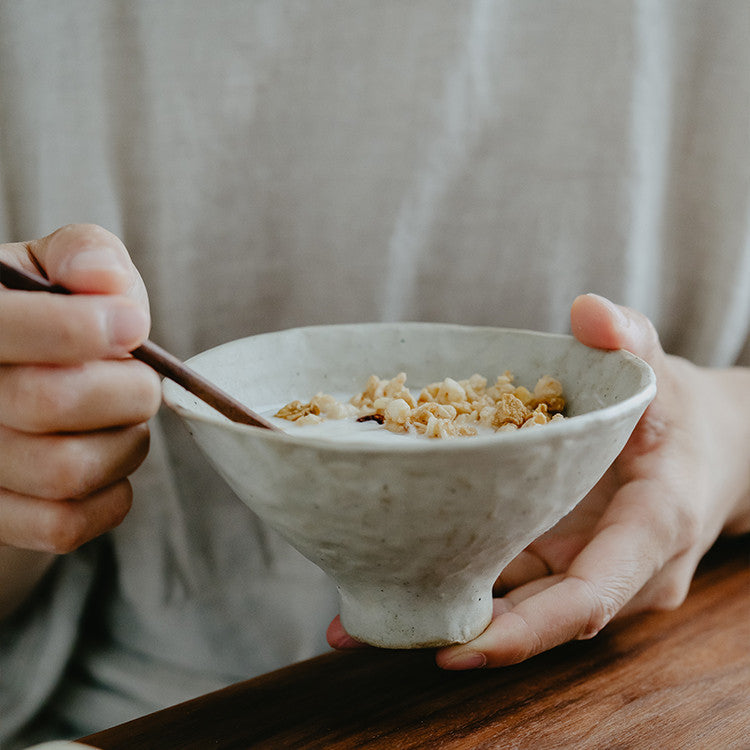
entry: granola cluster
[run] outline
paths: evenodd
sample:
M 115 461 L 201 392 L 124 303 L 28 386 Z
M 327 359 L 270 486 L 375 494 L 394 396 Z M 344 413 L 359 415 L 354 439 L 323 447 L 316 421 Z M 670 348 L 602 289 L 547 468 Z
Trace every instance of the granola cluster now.
M 415 433 L 433 438 L 444 438 L 476 435 L 481 427 L 504 431 L 537 426 L 564 418 L 565 400 L 560 382 L 551 376 L 541 376 L 531 392 L 525 386 L 515 386 L 512 373 L 506 372 L 497 378 L 493 385 L 487 386 L 487 379 L 478 374 L 459 381 L 449 378 L 424 387 L 416 399 L 406 384 L 407 375 L 403 372 L 390 379 L 382 379 L 375 375 L 370 376 L 363 391 L 344 403 L 329 395 L 320 393 L 308 402 L 294 401 L 281 408 L 275 416 L 302 424 L 318 423 L 326 419 L 354 417 L 359 421 L 375 421 L 394 433 Z

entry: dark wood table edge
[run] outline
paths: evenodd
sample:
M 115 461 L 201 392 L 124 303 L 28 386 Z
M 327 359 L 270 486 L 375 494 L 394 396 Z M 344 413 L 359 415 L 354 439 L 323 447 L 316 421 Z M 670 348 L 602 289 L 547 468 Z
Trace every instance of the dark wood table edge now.
M 533 702 L 549 701 L 560 687 L 555 675 L 580 686 L 576 695 L 568 691 L 567 699 L 582 705 L 586 677 L 604 669 L 625 669 L 635 648 L 658 649 L 658 640 L 672 638 L 680 626 L 690 636 L 689 623 L 714 614 L 718 621 L 709 623 L 709 633 L 721 632 L 721 614 L 737 614 L 721 586 L 730 582 L 743 598 L 741 605 L 750 604 L 750 536 L 721 539 L 702 559 L 686 601 L 678 610 L 640 615 L 616 621 L 593 640 L 567 644 L 521 664 L 499 670 L 486 670 L 468 673 L 446 673 L 435 667 L 431 651 L 401 652 L 372 649 L 350 652 L 331 652 L 303 661 L 90 735 L 79 740 L 102 750 L 136 750 L 152 747 L 153 736 L 161 736 L 160 750 L 203 746 L 220 748 L 261 747 L 495 747 L 471 743 L 482 741 L 482 724 L 497 726 L 514 713 L 525 716 L 527 723 L 539 718 L 533 710 Z M 388 696 L 369 697 L 371 710 L 359 718 L 371 722 L 371 728 L 359 726 L 350 746 L 346 734 L 352 730 L 342 711 L 331 710 L 327 703 L 321 702 L 320 744 L 316 744 L 314 713 L 296 735 L 296 744 L 284 745 L 295 721 L 293 706 L 289 706 L 288 727 L 283 727 L 283 712 L 270 721 L 266 735 L 249 720 L 244 729 L 226 725 L 226 731 L 251 731 L 255 736 L 222 740 L 214 736 L 209 744 L 174 744 L 183 733 L 206 731 L 206 722 L 221 724 L 220 711 L 236 718 L 245 706 L 272 712 L 278 701 L 302 699 L 315 702 L 315 683 L 319 679 L 321 693 L 339 680 L 345 693 L 348 685 L 352 699 L 367 681 L 371 672 L 373 686 L 397 678 L 426 695 L 431 705 L 423 712 L 417 702 L 400 710 L 388 705 Z M 511 688 L 516 689 L 515 703 L 509 699 L 500 707 L 484 706 L 484 713 L 468 708 L 470 700 L 483 700 L 484 691 L 501 691 L 506 698 Z M 743 672 L 737 675 L 750 693 L 750 639 L 737 652 Z M 451 696 L 465 703 L 466 726 L 450 725 L 447 715 L 455 717 L 456 705 L 451 703 Z M 439 724 L 441 744 L 432 744 L 428 722 Z M 517 690 L 519 684 L 535 679 L 538 683 L 533 694 Z M 749 632 L 733 615 L 730 625 L 744 637 Z M 746 700 L 741 706 L 750 728 L 750 704 Z M 725 747 L 750 748 L 750 729 L 745 743 Z M 399 700 L 406 701 L 410 693 L 401 691 Z M 403 722 L 403 737 L 399 736 L 398 720 Z M 558 703 L 556 710 L 561 717 L 565 708 Z M 540 670 L 551 678 L 539 680 Z M 301 685 L 305 695 L 294 696 Z M 531 747 L 535 745 L 516 744 L 511 747 Z M 639 747 L 631 743 L 621 747 Z

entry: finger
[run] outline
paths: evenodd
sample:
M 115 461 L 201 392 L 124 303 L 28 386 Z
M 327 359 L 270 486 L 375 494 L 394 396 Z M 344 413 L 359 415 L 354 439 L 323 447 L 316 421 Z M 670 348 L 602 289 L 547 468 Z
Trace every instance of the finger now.
M 362 648 L 367 647 L 367 644 L 357 640 L 348 634 L 341 623 L 340 616 L 337 615 L 328 627 L 326 635 L 329 645 L 333 648 L 343 650 Z
M 125 517 L 132 504 L 132 490 L 128 480 L 123 480 L 83 498 L 72 500 L 50 500 L 30 497 L 0 489 L 0 543 L 20 548 L 63 554 L 73 551 L 83 544 L 119 525 Z
M 554 527 L 533 542 L 502 570 L 493 587 L 493 594 L 499 595 L 517 588 L 531 581 L 567 570 L 573 560 L 590 541 L 593 529 L 601 513 L 596 514 L 596 520 L 591 520 L 590 507 L 598 503 L 598 499 L 591 494 L 575 509 L 575 513 L 564 518 Z M 588 528 L 577 530 L 584 520 L 588 522 Z
M 131 425 L 146 421 L 157 412 L 160 402 L 160 381 L 158 375 L 150 368 L 134 359 L 120 361 L 98 360 L 74 367 L 20 366 L 0 366 L 0 424 L 21 432 L 40 433 L 90 431 L 119 426 Z
M 0 320 L 2 324 L 0 335 L 0 363 L 41 363 L 70 364 L 99 358 L 122 357 L 141 343 L 148 335 L 148 315 L 140 304 L 129 298 L 120 296 L 66 296 L 31 292 L 3 291 L 0 295 Z
M 674 413 L 682 410 L 680 406 L 676 412 L 673 392 L 677 386 L 669 363 L 675 361 L 666 355 L 662 348 L 655 328 L 647 317 L 631 309 L 623 307 L 595 294 L 587 294 L 576 297 L 571 308 L 571 328 L 577 339 L 588 346 L 605 349 L 625 349 L 649 363 L 657 376 L 659 390 L 631 438 L 629 444 L 633 452 L 643 453 L 659 444 L 667 433 L 666 429 Z
M 648 318 L 640 313 L 629 308 L 617 305 L 606 298 L 593 294 L 585 294 L 576 298 L 571 307 L 571 329 L 576 338 L 587 346 L 604 349 L 625 349 L 654 365 L 662 359 L 664 355 L 656 331 Z
M 523 601 L 561 582 L 565 577 L 566 573 L 558 573 L 556 574 L 551 574 L 534 579 L 530 579 L 517 587 L 506 592 L 505 595 L 493 601 L 502 602 L 503 607 L 509 611 Z
M 523 551 L 506 566 L 497 578 L 493 587 L 493 594 L 499 595 L 517 588 L 528 582 L 548 577 L 551 573 L 551 569 L 543 557 L 528 549 Z
M 542 590 L 522 599 L 518 604 L 492 621 L 486 630 L 473 642 L 441 650 L 437 655 L 437 665 L 447 669 L 462 669 L 476 666 L 480 663 L 491 667 L 515 663 L 573 639 L 592 637 L 604 627 L 664 564 L 663 552 L 656 537 L 646 529 L 616 523 L 602 529 L 574 561 L 567 575 L 551 586 L 544 582 Z
M 34 362 L 67 363 L 102 357 L 122 356 L 140 344 L 147 337 L 150 321 L 145 287 L 123 244 L 116 236 L 96 225 L 76 224 L 61 228 L 47 237 L 35 241 L 0 246 L 0 257 L 10 262 L 44 275 L 73 291 L 98 296 L 87 298 L 7 291 L 0 295 L 0 319 L 3 324 L 0 339 L 0 362 Z
M 72 224 L 59 229 L 47 237 L 24 244 L 33 263 L 44 271 L 50 280 L 78 293 L 109 294 L 129 296 L 143 303 L 146 298 L 143 283 L 121 240 L 113 234 L 99 226 L 90 224 Z
M 651 580 L 617 613 L 616 617 L 623 617 L 647 611 L 660 610 L 672 610 L 677 608 L 685 601 L 702 554 L 700 550 L 694 550 L 690 553 L 679 555 L 668 562 L 660 572 Z
M 96 432 L 67 435 L 31 435 L 0 426 L 0 453 L 3 457 L 0 467 L 0 487 L 24 495 L 55 500 L 83 497 L 128 476 L 140 465 L 148 452 L 149 432 L 146 423 L 133 426 Z
M 679 555 L 666 563 L 662 569 L 637 592 L 611 619 L 615 619 L 650 610 L 670 610 L 679 607 L 685 600 L 701 555 L 700 552 L 691 551 L 690 553 Z M 565 574 L 559 573 L 532 579 L 508 591 L 502 599 L 496 600 L 496 607 L 501 607 L 501 611 L 509 611 L 525 600 L 564 580 Z
M 494 618 L 484 632 L 471 642 L 439 650 L 436 655 L 436 663 L 443 669 L 460 670 L 486 666 L 493 667 L 514 664 L 580 636 L 598 609 L 590 582 L 567 576 L 561 581 L 529 597 L 516 606 Z
M 581 637 L 599 607 L 590 582 L 579 578 L 567 577 L 561 581 L 524 600 L 518 605 L 494 618 L 486 630 L 472 642 L 439 651 L 435 659 L 440 667 L 451 670 L 457 670 L 479 666 L 493 667 L 514 664 L 573 639 Z

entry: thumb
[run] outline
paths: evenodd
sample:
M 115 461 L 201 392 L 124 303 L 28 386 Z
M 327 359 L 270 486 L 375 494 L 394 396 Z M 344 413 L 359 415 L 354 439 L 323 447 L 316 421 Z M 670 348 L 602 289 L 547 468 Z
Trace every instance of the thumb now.
M 629 308 L 618 305 L 603 297 L 595 294 L 585 294 L 577 297 L 572 304 L 570 317 L 572 333 L 582 343 L 592 348 L 609 349 L 625 349 L 649 362 L 652 366 L 664 356 L 657 333 L 652 323 L 645 315 Z
M 122 242 L 118 237 L 99 226 L 88 224 L 72 224 L 63 227 L 44 238 L 27 243 L 27 248 L 31 256 L 44 271 L 52 282 L 60 284 L 77 293 L 100 294 L 117 294 L 129 296 L 145 302 L 145 290 L 143 283 Z
M 149 326 L 148 300 L 145 287 L 121 240 L 99 226 L 79 224 L 66 226 L 39 240 L 0 245 L 0 256 L 19 267 L 44 273 L 49 280 L 74 292 L 71 296 L 2 291 L 0 295 L 0 363 L 37 362 L 47 364 L 79 363 L 102 358 L 123 357 L 147 337 Z

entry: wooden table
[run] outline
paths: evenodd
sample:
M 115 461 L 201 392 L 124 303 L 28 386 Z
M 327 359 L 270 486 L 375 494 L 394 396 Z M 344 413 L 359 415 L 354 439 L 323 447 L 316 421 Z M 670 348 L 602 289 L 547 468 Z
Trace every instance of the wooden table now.
M 230 687 L 98 733 L 81 740 L 104 750 L 187 750 L 269 748 L 439 748 L 588 749 L 730 750 L 750 748 L 750 537 L 722 541 L 703 560 L 686 603 L 674 612 L 648 614 L 613 623 L 593 640 L 568 644 L 517 666 L 502 669 L 455 673 L 438 671 L 429 652 L 392 652 L 373 649 L 327 654 Z

